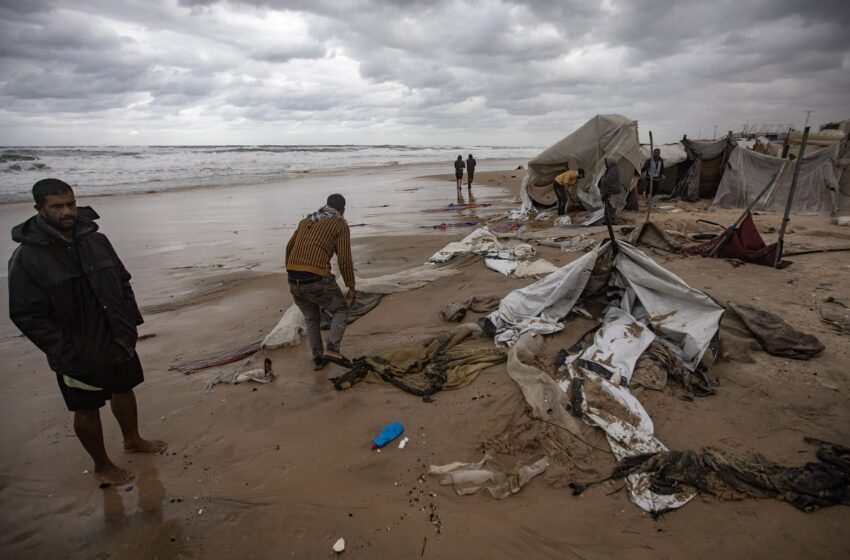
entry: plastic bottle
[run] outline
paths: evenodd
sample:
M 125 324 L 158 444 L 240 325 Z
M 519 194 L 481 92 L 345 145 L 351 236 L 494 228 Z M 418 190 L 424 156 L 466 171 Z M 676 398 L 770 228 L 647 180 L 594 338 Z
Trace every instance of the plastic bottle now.
M 372 449 L 379 449 L 385 446 L 386 444 L 395 439 L 404 431 L 404 427 L 400 422 L 395 422 L 385 426 L 373 441 L 372 445 Z

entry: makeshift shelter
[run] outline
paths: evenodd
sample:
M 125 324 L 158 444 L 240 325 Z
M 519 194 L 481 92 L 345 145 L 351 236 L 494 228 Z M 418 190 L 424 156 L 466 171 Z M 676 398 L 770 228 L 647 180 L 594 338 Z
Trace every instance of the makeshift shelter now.
M 654 194 L 670 194 L 673 192 L 680 180 L 684 178 L 693 161 L 688 158 L 688 154 L 684 146 L 680 141 L 676 143 L 655 145 L 653 149 L 660 149 L 662 159 L 664 163 L 664 176 L 660 182 L 656 183 L 654 190 Z M 641 166 L 651 155 L 650 144 L 641 144 Z
M 711 142 L 697 142 L 685 139 L 683 143 L 688 153 L 688 157 L 693 163 L 682 191 L 683 199 L 690 201 L 696 201 L 702 198 L 711 198 L 716 192 L 724 174 L 728 157 L 738 146 L 730 135 L 719 140 Z
M 754 210 L 783 212 L 786 206 L 796 160 L 775 157 L 738 147 L 731 152 L 721 181 L 711 205 L 723 208 L 747 208 L 772 180 L 774 186 L 753 206 Z M 847 156 L 848 143 L 844 142 L 807 153 L 803 158 L 791 211 L 797 214 L 832 214 L 838 209 L 839 183 L 842 171 L 841 159 Z
M 521 187 L 523 210 L 531 210 L 535 204 L 547 207 L 555 205 L 557 201 L 551 186 L 556 176 L 568 168 L 574 170 L 580 167 L 586 170 L 586 178 L 579 180 L 576 192 L 578 199 L 587 211 L 600 209 L 602 205 L 597 184 L 605 170 L 604 157 L 611 156 L 618 160 L 622 192 L 613 203 L 621 208 L 629 190 L 634 183 L 633 179 L 643 162 L 638 139 L 637 122 L 620 115 L 596 115 L 574 132 L 546 149 L 528 163 L 528 173 Z

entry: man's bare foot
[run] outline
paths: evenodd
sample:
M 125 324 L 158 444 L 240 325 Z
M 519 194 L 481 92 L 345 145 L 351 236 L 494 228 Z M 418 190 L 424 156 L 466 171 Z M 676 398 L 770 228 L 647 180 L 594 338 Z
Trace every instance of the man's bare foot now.
M 140 438 L 138 440 L 126 441 L 124 443 L 124 451 L 127 453 L 161 453 L 167 449 L 167 443 L 160 440 L 147 440 Z
M 102 487 L 119 485 L 124 484 L 130 481 L 134 478 L 134 474 L 118 467 L 113 464 L 102 467 L 95 467 L 94 472 L 96 478 Z

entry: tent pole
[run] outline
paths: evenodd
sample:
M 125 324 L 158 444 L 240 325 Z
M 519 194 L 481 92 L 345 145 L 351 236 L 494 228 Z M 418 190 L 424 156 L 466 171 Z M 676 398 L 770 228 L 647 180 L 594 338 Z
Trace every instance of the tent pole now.
M 800 171 L 802 164 L 810 128 L 807 126 L 804 130 L 800 150 L 797 157 L 797 164 L 795 168 L 789 192 L 776 250 L 774 264 L 774 268 L 777 267 L 781 258 L 784 244 L 784 238 L 787 226 Z
M 653 136 L 652 131 L 649 131 L 650 147 L 650 165 L 647 171 L 649 175 L 649 184 L 647 204 L 647 212 L 646 216 L 645 223 L 649 223 L 652 206 L 653 190 L 654 182 L 651 176 L 652 166 L 652 160 L 654 152 Z
M 782 173 L 787 163 L 786 161 L 779 170 L 773 176 L 761 192 L 752 200 L 732 226 L 726 229 L 722 235 L 724 239 L 715 245 L 708 255 L 709 258 L 714 257 L 725 242 L 725 239 L 731 236 L 732 234 L 751 211 L 754 207 L 774 185 Z

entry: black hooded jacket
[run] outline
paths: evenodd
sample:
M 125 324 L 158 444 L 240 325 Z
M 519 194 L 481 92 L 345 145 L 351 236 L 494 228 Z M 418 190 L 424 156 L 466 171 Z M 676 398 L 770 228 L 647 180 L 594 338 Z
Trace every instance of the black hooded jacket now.
M 46 354 L 51 368 L 58 373 L 85 380 L 86 376 L 111 365 L 125 361 L 134 356 L 138 325 L 143 321 L 130 284 L 130 276 L 105 235 L 98 233 L 97 213 L 89 207 L 78 207 L 73 243 L 68 242 L 38 215 L 13 228 L 12 239 L 21 244 L 14 252 L 9 262 L 9 301 L 10 317 L 27 338 Z

